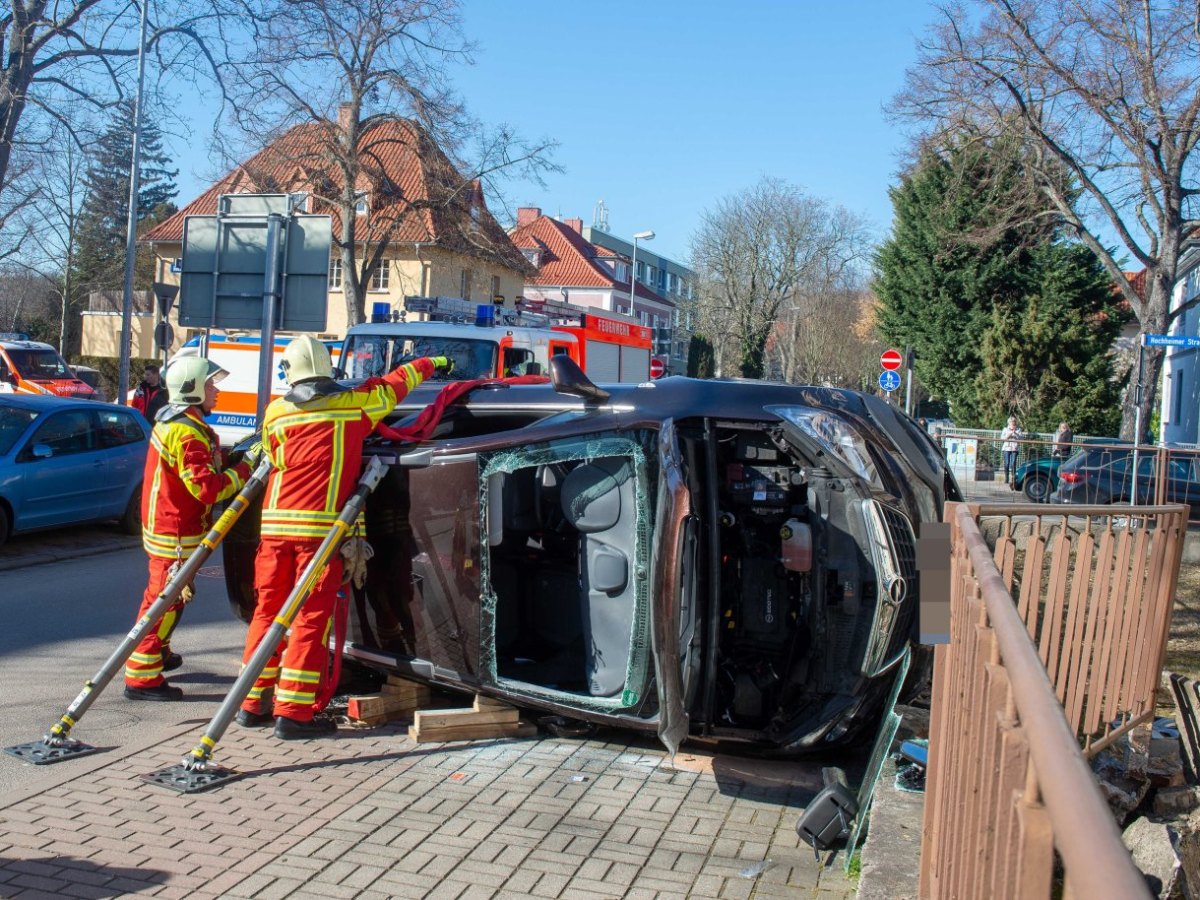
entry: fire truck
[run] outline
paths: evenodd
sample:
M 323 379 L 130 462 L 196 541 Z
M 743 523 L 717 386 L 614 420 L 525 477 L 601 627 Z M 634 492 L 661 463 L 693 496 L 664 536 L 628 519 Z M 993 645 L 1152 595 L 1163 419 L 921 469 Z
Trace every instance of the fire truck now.
M 0 393 L 46 394 L 79 399 L 95 399 L 99 395 L 92 387 L 78 377 L 54 347 L 49 344 L 31 340 L 23 333 L 2 332 L 0 336 Z
M 519 310 L 443 297 L 408 297 L 399 320 L 367 323 L 351 327 L 342 343 L 327 342 L 338 376 L 356 380 L 384 374 L 405 360 L 425 356 L 447 356 L 455 359 L 454 379 L 547 373 L 550 356 L 566 353 L 597 382 L 642 382 L 650 379 L 652 330 L 627 316 L 548 301 Z M 207 419 L 223 446 L 232 446 L 255 431 L 261 339 L 258 335 L 213 334 L 203 339 L 194 337 L 173 357 L 204 355 L 230 373 L 222 382 L 216 408 Z M 275 337 L 271 397 L 281 396 L 288 390 L 279 361 L 291 334 Z
M 650 379 L 652 340 L 651 329 L 624 315 L 551 301 L 524 302 L 518 310 L 445 297 L 407 297 L 403 314 L 394 321 L 367 323 L 349 328 L 342 350 L 341 366 L 347 378 L 362 378 L 383 374 L 407 358 L 440 355 L 454 357 L 456 379 L 547 373 L 550 357 L 567 354 L 597 383 L 642 382 Z

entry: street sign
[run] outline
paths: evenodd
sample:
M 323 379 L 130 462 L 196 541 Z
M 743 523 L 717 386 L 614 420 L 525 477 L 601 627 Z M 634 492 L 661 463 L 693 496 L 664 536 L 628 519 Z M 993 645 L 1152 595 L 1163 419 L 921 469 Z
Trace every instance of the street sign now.
M 881 367 L 887 371 L 894 371 L 899 369 L 902 364 L 902 356 L 899 350 L 895 349 L 888 349 L 881 354 L 880 361 Z M 885 388 L 885 390 L 894 390 L 894 388 Z
M 663 360 L 657 357 L 652 357 L 650 361 L 650 367 L 649 374 L 652 379 L 662 378 L 666 371 L 666 366 Z
M 331 240 L 331 217 L 290 214 L 288 195 L 235 195 L 220 196 L 218 216 L 188 216 L 184 221 L 183 258 L 179 304 L 179 324 L 192 327 L 259 329 L 264 328 L 264 286 L 268 270 L 278 271 L 282 277 L 274 286 L 276 294 L 275 329 L 294 331 L 324 331 L 328 304 L 328 274 Z M 273 270 L 267 262 L 269 217 L 282 217 L 285 232 Z
M 1143 346 L 1156 347 L 1166 347 L 1195 348 L 1200 347 L 1200 337 L 1159 334 L 1143 334 Z
M 897 372 L 890 370 L 881 371 L 878 381 L 881 388 L 886 392 L 892 392 L 898 389 L 902 378 Z

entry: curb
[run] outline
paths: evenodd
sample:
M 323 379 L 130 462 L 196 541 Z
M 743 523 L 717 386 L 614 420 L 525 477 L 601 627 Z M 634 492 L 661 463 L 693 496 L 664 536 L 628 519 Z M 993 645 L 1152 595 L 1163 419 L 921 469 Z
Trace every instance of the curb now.
M 138 536 L 106 537 L 102 540 L 71 546 L 44 548 L 26 551 L 22 548 L 16 553 L 9 555 L 0 555 L 0 572 L 19 569 L 74 559 L 99 555 L 110 552 L 141 546 L 141 540 Z

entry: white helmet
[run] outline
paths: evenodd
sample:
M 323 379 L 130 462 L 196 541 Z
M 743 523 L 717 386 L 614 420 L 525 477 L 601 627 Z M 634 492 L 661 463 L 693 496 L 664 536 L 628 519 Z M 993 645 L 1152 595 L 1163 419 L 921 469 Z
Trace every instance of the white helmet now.
M 209 382 L 217 383 L 229 373 L 218 365 L 203 357 L 188 357 L 174 361 L 168 366 L 166 374 L 166 383 L 170 404 L 177 406 L 189 406 L 203 403 L 205 398 L 205 386 Z
M 285 378 L 289 386 L 305 380 L 317 377 L 332 377 L 333 369 L 329 350 L 323 343 L 309 335 L 301 335 L 290 341 L 283 352 L 282 366 Z

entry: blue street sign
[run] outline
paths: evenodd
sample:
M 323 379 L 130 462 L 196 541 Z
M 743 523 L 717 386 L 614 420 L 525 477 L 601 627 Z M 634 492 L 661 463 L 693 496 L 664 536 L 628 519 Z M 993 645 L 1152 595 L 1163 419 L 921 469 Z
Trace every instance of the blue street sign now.
M 886 392 L 893 392 L 899 388 L 901 380 L 900 374 L 892 370 L 885 370 L 880 373 L 878 381 L 881 388 Z
M 1169 347 L 1192 348 L 1200 347 L 1200 337 L 1159 334 L 1143 334 L 1143 345 L 1153 347 Z

